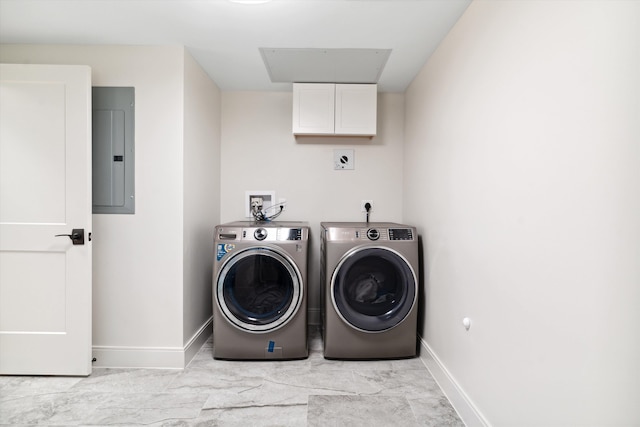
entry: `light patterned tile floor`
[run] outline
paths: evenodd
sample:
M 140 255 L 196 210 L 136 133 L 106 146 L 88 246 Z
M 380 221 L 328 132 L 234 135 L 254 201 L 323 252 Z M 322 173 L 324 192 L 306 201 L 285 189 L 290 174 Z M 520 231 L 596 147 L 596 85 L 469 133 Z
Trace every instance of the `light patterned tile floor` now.
M 39 425 L 52 426 L 134 426 L 139 425 L 162 426 L 368 426 L 465 426 L 420 359 L 369 361 L 336 361 L 323 359 L 321 337 L 316 327 L 310 330 L 310 357 L 304 360 L 271 362 L 223 361 L 213 359 L 211 337 L 186 369 L 180 371 L 151 369 L 95 369 L 92 375 L 86 378 L 0 376 L 0 425 L 21 426 Z

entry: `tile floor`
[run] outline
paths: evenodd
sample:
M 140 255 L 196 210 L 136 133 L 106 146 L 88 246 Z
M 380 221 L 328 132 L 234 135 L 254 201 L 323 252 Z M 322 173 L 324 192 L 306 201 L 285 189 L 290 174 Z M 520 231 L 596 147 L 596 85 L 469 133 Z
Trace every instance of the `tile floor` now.
M 315 328 L 310 331 L 310 357 L 304 360 L 272 362 L 221 361 L 212 359 L 212 342 L 210 338 L 185 370 L 119 369 L 97 369 L 87 378 L 61 377 L 22 377 L 0 376 L 0 425 L 92 426 L 300 426 L 465 426 L 419 358 L 400 360 L 372 361 L 336 361 L 323 359 L 320 332 Z

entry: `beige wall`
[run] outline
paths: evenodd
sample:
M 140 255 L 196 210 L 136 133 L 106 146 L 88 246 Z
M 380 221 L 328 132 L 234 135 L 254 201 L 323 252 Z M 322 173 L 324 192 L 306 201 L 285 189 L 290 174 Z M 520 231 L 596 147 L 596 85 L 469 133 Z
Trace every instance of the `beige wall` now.
M 515 2 L 475 0 L 406 92 L 406 117 L 404 157 L 404 221 L 418 225 L 424 248 L 425 289 L 422 331 L 427 346 L 485 420 L 496 426 L 627 426 L 640 424 L 640 339 L 640 266 L 640 2 L 519 1 Z M 465 316 L 471 317 L 472 325 L 468 333 L 461 324 Z
M 211 290 L 213 246 L 213 229 L 220 219 L 220 148 L 221 92 L 188 52 L 185 52 L 184 92 L 184 232 L 183 236 L 184 276 L 183 300 L 184 322 L 183 344 L 188 344 L 194 333 L 212 317 L 212 301 Z
M 184 365 L 185 345 L 210 317 L 210 301 L 193 295 L 207 291 L 203 278 L 210 273 L 210 263 L 199 251 L 210 251 L 211 244 L 205 237 L 193 238 L 196 231 L 213 227 L 217 221 L 218 209 L 219 92 L 181 46 L 156 47 L 130 46 L 66 46 L 2 45 L 0 61 L 22 63 L 85 64 L 92 68 L 92 86 L 133 86 L 135 90 L 135 151 L 136 163 L 135 186 L 135 215 L 93 215 L 93 336 L 94 356 L 98 358 L 94 366 L 133 366 L 180 367 Z M 201 176 L 205 179 L 198 186 L 199 193 L 194 195 L 191 184 Z M 212 156 L 204 166 L 202 156 Z
M 319 222 L 324 221 L 364 221 L 365 217 L 360 211 L 360 200 L 371 199 L 375 202 L 370 221 L 400 221 L 402 205 L 402 174 L 403 108 L 404 98 L 402 94 L 388 93 L 378 95 L 378 135 L 372 139 L 362 138 L 295 137 L 292 134 L 292 92 L 222 92 L 221 218 L 223 222 L 245 220 L 245 190 L 274 190 L 277 198 L 286 198 L 287 204 L 286 211 L 277 219 L 285 221 L 308 221 L 311 228 L 311 248 L 309 260 L 310 308 L 310 322 L 319 323 Z M 354 148 L 356 168 L 352 171 L 337 171 L 333 169 L 333 152 L 334 148 Z

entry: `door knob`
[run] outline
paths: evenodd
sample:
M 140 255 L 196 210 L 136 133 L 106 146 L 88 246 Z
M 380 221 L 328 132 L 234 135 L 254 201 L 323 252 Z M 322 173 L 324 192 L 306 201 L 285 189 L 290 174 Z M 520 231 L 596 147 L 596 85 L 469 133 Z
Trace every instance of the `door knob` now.
M 75 245 L 84 245 L 84 229 L 73 229 L 71 234 L 59 234 L 54 236 L 56 237 L 60 237 L 64 236 L 69 237 L 72 241 L 74 246 Z

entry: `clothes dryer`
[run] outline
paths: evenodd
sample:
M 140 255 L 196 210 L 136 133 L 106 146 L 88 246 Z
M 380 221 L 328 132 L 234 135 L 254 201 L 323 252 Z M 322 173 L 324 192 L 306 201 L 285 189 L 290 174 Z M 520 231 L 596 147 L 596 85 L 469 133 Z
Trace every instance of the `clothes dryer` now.
M 417 354 L 417 303 L 419 282 L 418 273 L 419 269 L 418 236 L 414 227 L 393 223 L 336 223 L 322 222 L 321 227 L 321 295 L 324 357 L 330 359 L 375 359 L 413 357 Z
M 215 229 L 214 241 L 215 255 L 213 266 L 213 356 L 218 359 L 299 359 L 308 357 L 307 330 L 307 263 L 309 226 L 302 222 L 255 222 L 243 221 L 219 225 Z

